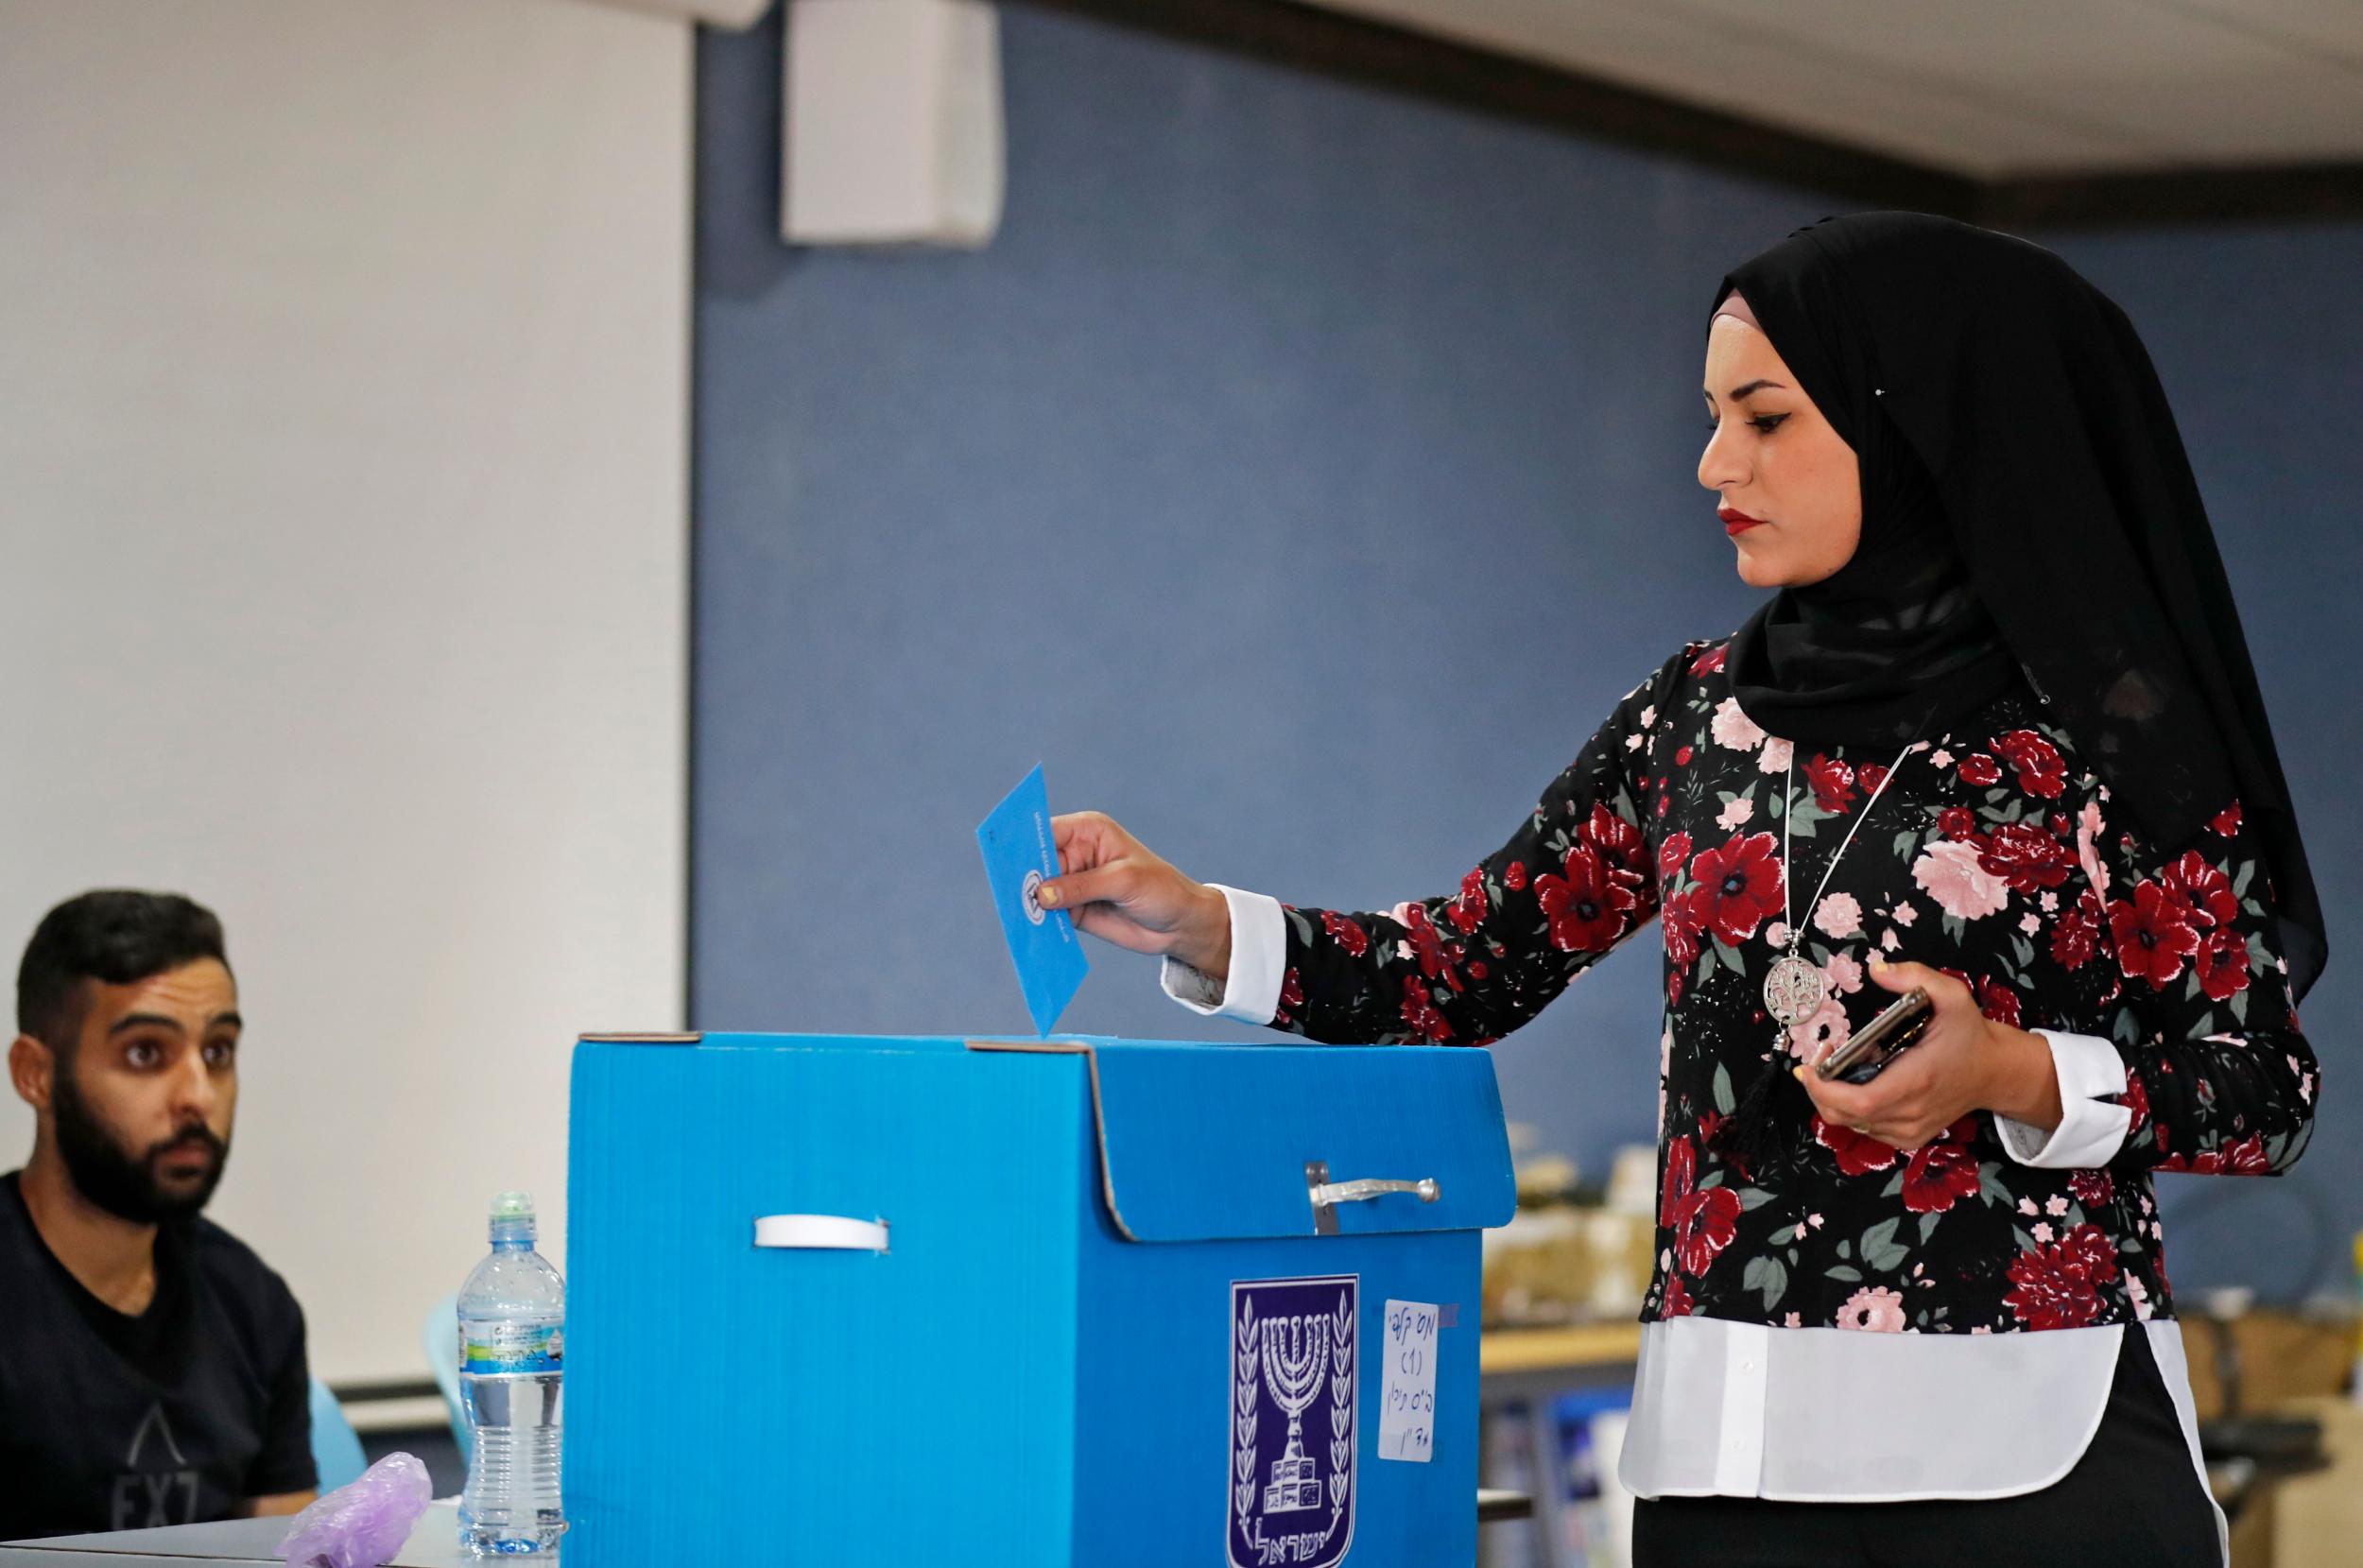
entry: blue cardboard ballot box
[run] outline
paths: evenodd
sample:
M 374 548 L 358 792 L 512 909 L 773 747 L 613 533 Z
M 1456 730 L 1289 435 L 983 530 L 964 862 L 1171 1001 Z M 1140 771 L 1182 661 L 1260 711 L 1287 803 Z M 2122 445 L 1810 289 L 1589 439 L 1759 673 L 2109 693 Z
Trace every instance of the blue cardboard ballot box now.
M 720 1561 L 836 1568 L 1452 1567 L 1475 1561 L 1480 1228 L 1507 1222 L 1516 1197 L 1491 1054 L 1470 1049 L 705 1034 L 701 1037 L 587 1037 L 573 1059 L 569 1192 L 569 1335 L 563 1480 L 569 1568 L 646 1568 Z

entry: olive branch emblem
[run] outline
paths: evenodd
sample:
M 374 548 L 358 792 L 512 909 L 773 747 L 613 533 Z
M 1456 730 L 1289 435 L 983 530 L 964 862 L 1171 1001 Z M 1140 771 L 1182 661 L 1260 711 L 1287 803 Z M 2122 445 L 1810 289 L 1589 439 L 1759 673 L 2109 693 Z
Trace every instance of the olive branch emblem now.
M 1255 1492 L 1252 1471 L 1258 1418 L 1255 1410 L 1261 1387 L 1259 1339 L 1262 1325 L 1255 1319 L 1251 1296 L 1237 1330 L 1237 1377 L 1234 1418 L 1237 1442 L 1235 1451 L 1234 1506 L 1243 1525 L 1250 1512 Z
M 1328 1484 L 1334 1513 L 1327 1535 L 1334 1533 L 1342 1515 L 1354 1453 L 1353 1344 L 1353 1316 L 1341 1290 L 1337 1308 L 1329 1324 L 1334 1335 L 1331 1350 L 1331 1456 L 1333 1472 Z

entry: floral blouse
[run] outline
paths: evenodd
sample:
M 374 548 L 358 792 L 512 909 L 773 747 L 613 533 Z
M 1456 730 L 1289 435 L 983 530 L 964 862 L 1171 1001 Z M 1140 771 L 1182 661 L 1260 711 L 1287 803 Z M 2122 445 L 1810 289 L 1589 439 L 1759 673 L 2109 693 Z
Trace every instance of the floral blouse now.
M 2320 1079 L 2271 932 L 2262 845 L 2230 800 L 2190 844 L 2149 845 L 2112 816 L 2111 796 L 2024 684 L 1906 757 L 1837 747 L 1800 756 L 1740 712 L 1724 668 L 1725 643 L 1690 643 L 1628 696 L 1503 847 L 1465 875 L 1457 893 L 1368 914 L 1289 907 L 1278 1026 L 1321 1041 L 1485 1044 L 1529 1020 L 1586 968 L 1656 920 L 1663 938 L 1665 1009 L 1660 1045 L 1658 1254 L 1643 1319 L 1692 1315 L 1777 1324 L 1981 1334 L 2122 1322 L 2172 1314 L 2150 1171 L 2278 1174 L 2307 1143 Z M 2044 1169 L 2010 1159 L 1983 1111 L 1910 1152 L 1812 1117 L 1809 1146 L 1781 1173 L 1752 1172 L 1710 1146 L 1713 1132 L 1775 1049 L 1818 1056 L 1893 999 L 1865 977 L 1863 957 L 1871 947 L 1963 978 L 1990 1019 L 2107 1039 L 2124 1060 L 2130 1126 L 2120 1150 L 2099 1169 Z M 1785 945 L 1781 835 L 1785 777 L 1793 759 L 1793 911 L 1830 986 L 1819 1012 L 1787 1032 L 1764 1010 L 1762 980 Z M 1807 915 L 1831 856 L 1891 764 L 1898 770 Z

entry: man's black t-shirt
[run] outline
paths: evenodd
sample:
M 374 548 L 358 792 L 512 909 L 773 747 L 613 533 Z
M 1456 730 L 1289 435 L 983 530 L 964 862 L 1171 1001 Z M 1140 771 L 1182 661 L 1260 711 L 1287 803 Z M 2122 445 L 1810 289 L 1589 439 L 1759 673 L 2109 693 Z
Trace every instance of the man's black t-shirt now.
M 302 1311 L 284 1281 L 241 1242 L 203 1218 L 159 1228 L 155 1257 L 157 1290 L 149 1310 L 134 1318 L 115 1311 L 85 1289 L 49 1250 L 31 1221 L 15 1171 L 0 1178 L 0 1541 L 229 1518 L 243 1499 L 311 1490 L 317 1483 L 309 1433 L 309 1384 Z

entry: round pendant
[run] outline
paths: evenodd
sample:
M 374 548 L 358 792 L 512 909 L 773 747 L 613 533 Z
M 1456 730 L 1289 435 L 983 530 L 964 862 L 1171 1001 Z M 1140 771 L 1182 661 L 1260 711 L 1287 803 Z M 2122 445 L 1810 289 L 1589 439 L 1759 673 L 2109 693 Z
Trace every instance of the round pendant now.
M 1772 966 L 1764 980 L 1763 993 L 1767 1008 L 1784 1025 L 1792 1027 L 1810 1017 L 1820 1008 L 1827 992 L 1827 979 L 1820 969 L 1792 953 L 1780 957 Z

